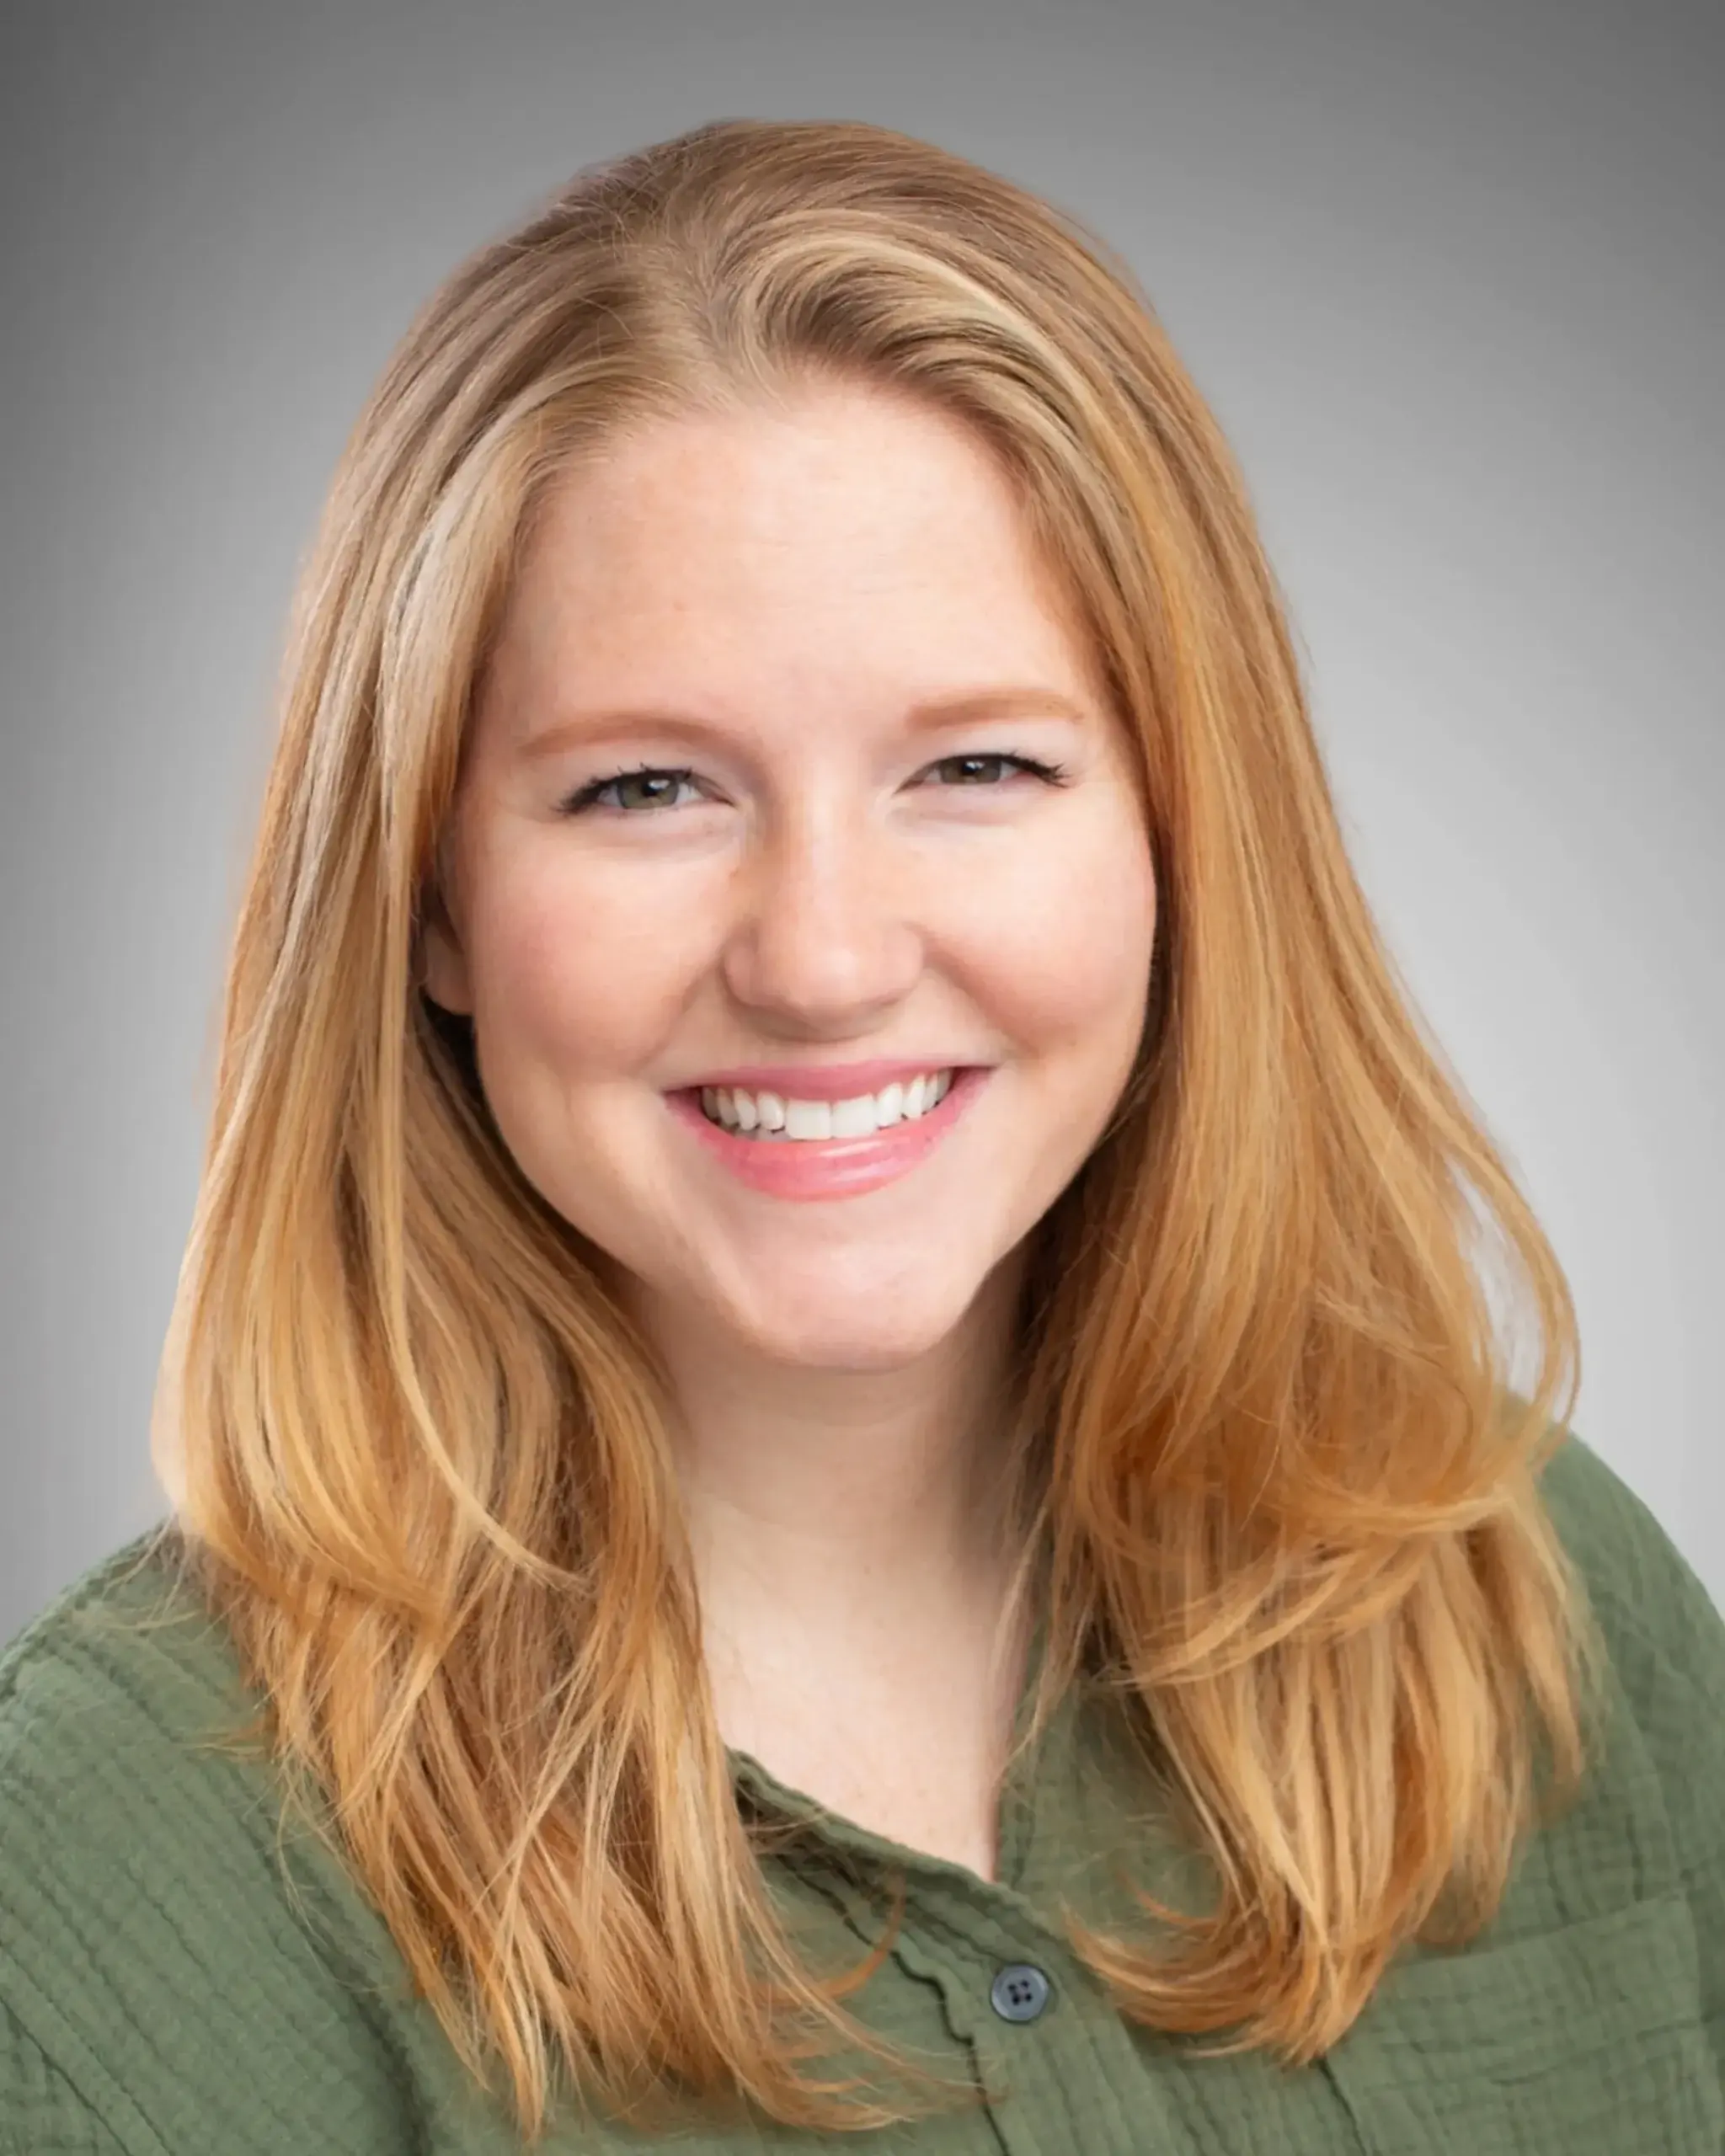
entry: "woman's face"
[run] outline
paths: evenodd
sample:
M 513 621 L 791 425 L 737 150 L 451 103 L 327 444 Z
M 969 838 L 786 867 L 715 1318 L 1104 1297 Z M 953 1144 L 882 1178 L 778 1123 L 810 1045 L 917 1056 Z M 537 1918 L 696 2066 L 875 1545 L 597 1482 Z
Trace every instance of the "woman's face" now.
M 1089 1155 L 1127 1081 L 1145 1017 L 1156 904 L 1150 855 L 1124 748 L 1024 537 L 1007 483 L 985 449 L 950 419 L 868 389 L 819 387 L 784 415 L 665 422 L 560 482 L 526 556 L 478 706 L 452 833 L 451 935 L 428 930 L 424 983 L 435 1001 L 473 1017 L 480 1074 L 497 1126 L 524 1173 L 556 1210 L 617 1261 L 658 1319 L 782 1364 L 862 1371 L 900 1368 L 945 1340 Z M 805 1138 L 823 1101 L 877 1094 L 892 1074 L 849 1065 L 964 1074 L 925 1123 L 901 1120 L 870 1137 Z M 788 1136 L 725 1135 L 684 1089 L 761 1067 L 742 1120 L 788 1102 Z M 1059 786 L 1010 760 L 1061 767 Z

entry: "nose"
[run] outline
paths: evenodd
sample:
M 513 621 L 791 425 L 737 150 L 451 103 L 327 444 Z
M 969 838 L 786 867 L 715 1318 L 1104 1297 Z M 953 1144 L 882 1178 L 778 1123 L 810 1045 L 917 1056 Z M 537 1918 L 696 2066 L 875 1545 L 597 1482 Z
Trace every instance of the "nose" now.
M 869 827 L 866 815 L 849 804 L 804 800 L 765 828 L 736 872 L 718 931 L 722 942 L 721 969 L 729 991 L 766 1031 L 819 1037 L 865 1032 L 911 991 L 923 966 L 924 931 L 915 912 L 927 889 L 889 834 Z

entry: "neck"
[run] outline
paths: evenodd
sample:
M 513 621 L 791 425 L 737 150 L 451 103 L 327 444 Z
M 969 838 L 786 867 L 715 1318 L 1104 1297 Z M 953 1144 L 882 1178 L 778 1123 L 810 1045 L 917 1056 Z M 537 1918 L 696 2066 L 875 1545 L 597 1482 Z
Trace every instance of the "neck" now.
M 1007 1328 L 1017 1302 L 1013 1278 L 991 1278 L 955 1333 L 912 1365 L 862 1374 L 764 1364 L 682 1321 L 656 1326 L 677 1398 L 671 1436 L 702 1609 L 725 1626 L 781 1623 L 839 1636 L 860 1624 L 873 1635 L 921 1629 L 933 1616 L 997 1605 L 1012 1560 L 1004 1513 Z

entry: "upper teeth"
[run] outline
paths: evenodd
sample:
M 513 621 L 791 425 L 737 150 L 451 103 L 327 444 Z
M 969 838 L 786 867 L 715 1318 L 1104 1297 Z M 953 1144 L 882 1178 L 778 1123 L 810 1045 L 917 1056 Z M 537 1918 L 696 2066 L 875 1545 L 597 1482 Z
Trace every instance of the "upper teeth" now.
M 953 1074 L 951 1069 L 916 1076 L 907 1084 L 893 1083 L 879 1093 L 834 1102 L 789 1098 L 766 1091 L 753 1094 L 737 1087 L 701 1088 L 702 1108 L 710 1118 L 745 1133 L 757 1130 L 781 1134 L 788 1139 L 822 1139 L 862 1136 L 903 1120 L 916 1118 L 938 1103 L 950 1087 Z

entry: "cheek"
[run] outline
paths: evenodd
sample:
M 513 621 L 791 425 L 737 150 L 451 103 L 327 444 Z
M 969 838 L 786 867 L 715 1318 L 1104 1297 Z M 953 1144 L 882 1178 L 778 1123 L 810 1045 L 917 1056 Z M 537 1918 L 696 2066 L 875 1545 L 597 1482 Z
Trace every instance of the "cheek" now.
M 1112 1065 L 1129 1058 L 1136 1045 L 1146 1008 L 1156 916 L 1156 897 L 1149 847 L 1138 831 L 1117 830 L 1111 820 L 1087 835 L 1088 841 L 1024 858 L 1008 883 L 991 883 L 973 918 L 970 946 L 986 984 L 987 1008 L 1008 1036 L 1030 1048 L 1094 1054 Z
M 698 903 L 670 907 L 631 903 L 629 879 L 550 873 L 517 876 L 496 889 L 485 920 L 475 928 L 480 958 L 476 976 L 485 986 L 477 1023 L 507 1054 L 550 1066 L 564 1079 L 628 1070 L 657 1054 L 685 997 L 697 953 L 681 947 L 676 925 L 680 919 L 694 931 L 703 916 Z

